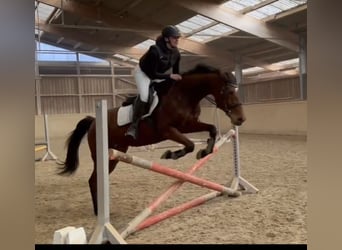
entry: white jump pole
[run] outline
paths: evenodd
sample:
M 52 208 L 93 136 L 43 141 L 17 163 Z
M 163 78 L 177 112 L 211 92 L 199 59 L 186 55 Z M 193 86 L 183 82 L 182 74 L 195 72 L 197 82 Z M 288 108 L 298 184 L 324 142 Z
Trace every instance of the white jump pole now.
M 49 136 L 48 123 L 47 114 L 44 114 L 44 126 L 45 140 L 44 144 L 46 145 L 46 152 L 42 158 L 41 161 L 44 161 L 48 159 L 53 160 L 57 160 L 56 154 L 55 156 L 51 150 Z
M 235 134 L 233 137 L 233 147 L 234 167 L 234 176 L 232 180 L 230 185 L 231 189 L 236 190 L 237 190 L 241 187 L 247 193 L 257 193 L 259 190 L 242 177 L 240 171 L 240 163 L 239 142 L 239 135 L 238 126 L 234 126 Z
M 220 123 L 220 117 L 218 108 L 216 106 L 214 116 L 214 121 L 216 125 L 218 132 L 218 138 L 222 138 Z
M 97 199 L 98 208 L 97 225 L 90 239 L 89 244 L 101 244 L 107 241 L 113 244 L 128 244 L 121 236 L 118 232 L 110 223 L 110 214 L 109 210 L 110 206 L 109 201 L 109 189 L 108 150 L 108 136 L 107 113 L 107 104 L 106 100 L 100 100 L 96 105 L 96 146 L 97 168 L 97 191 L 98 201 Z

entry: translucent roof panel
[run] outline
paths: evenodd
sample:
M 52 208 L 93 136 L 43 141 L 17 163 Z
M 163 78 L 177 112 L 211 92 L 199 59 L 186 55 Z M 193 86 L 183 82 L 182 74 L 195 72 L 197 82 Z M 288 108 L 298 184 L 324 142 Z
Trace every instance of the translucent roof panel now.
M 46 51 L 38 51 L 37 54 L 38 54 L 37 57 L 38 61 L 77 61 L 76 53 L 68 52 Z
M 288 68 L 288 69 L 292 67 L 298 67 L 299 62 L 299 58 L 295 58 L 287 60 L 286 60 L 271 64 L 271 66 L 280 66 L 285 69 Z M 245 74 L 253 74 L 262 73 L 266 70 L 260 67 L 251 67 L 249 68 L 244 69 L 241 71 Z M 288 71 L 294 73 L 295 72 L 296 75 L 296 71 Z
M 139 60 L 135 59 L 136 58 L 131 58 L 131 57 L 120 54 L 116 53 L 118 54 L 114 54 L 113 57 L 121 60 L 125 62 L 128 62 L 139 63 Z
M 47 44 L 43 43 L 36 42 L 37 55 L 37 59 L 40 61 L 77 61 L 76 53 L 72 51 L 61 48 Z M 79 53 L 79 61 L 84 62 L 99 62 L 103 63 L 104 62 L 108 63 L 107 61 L 97 58 L 86 55 Z
M 125 56 L 121 54 L 114 54 L 113 57 L 120 59 L 124 61 L 126 61 L 130 59 L 130 57 Z
M 109 62 L 98 58 L 87 55 L 81 54 L 80 52 L 79 57 L 79 61 L 82 62 L 99 62 L 109 64 Z
M 155 41 L 151 39 L 147 39 L 149 40 L 146 40 L 134 46 L 133 47 L 133 48 L 137 48 L 140 49 L 145 50 L 149 49 L 150 46 L 155 44 Z
M 300 5 L 304 4 L 308 1 L 306 0 L 279 0 L 274 2 L 257 9 L 247 13 L 246 15 L 248 15 L 261 20 L 273 15 L 283 12 L 296 7 Z
M 139 60 L 132 58 L 128 60 L 132 62 L 135 63 L 139 63 Z
M 299 64 L 299 58 L 294 58 L 292 59 L 287 60 L 283 61 L 281 61 L 273 64 L 271 65 L 287 66 L 291 66 L 291 65 L 295 66 Z
M 66 50 L 66 49 L 51 45 L 43 43 L 40 43 L 36 42 L 37 48 L 38 49 L 48 51 L 59 51 L 68 52 L 68 50 Z
M 233 28 L 224 24 L 219 23 L 219 24 L 214 25 L 209 28 L 208 28 L 196 33 L 189 37 L 188 38 L 192 40 L 204 43 L 210 41 L 214 40 L 226 35 L 231 34 L 231 33 L 236 31 L 237 30 Z
M 209 25 L 216 23 L 216 22 L 211 19 L 205 17 L 200 15 L 196 15 L 176 25 L 177 28 L 179 28 L 180 32 L 186 35 L 192 33 Z
M 39 19 L 39 21 L 45 21 L 49 18 L 51 14 L 55 9 L 55 7 L 50 6 L 43 3 L 39 3 L 35 13 L 36 19 Z
M 228 1 L 225 3 L 221 5 L 230 8 L 231 8 L 236 11 L 242 11 L 248 7 L 252 7 L 262 2 L 267 1 L 265 0 L 230 0 L 232 1 Z
M 244 69 L 241 71 L 244 73 L 256 73 L 264 71 L 264 69 L 260 67 L 252 67 Z

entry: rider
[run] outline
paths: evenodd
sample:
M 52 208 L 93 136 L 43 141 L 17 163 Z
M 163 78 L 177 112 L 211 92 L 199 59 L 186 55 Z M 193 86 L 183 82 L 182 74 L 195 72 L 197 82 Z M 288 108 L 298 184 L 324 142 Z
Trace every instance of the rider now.
M 140 98 L 138 98 L 134 106 L 133 115 L 133 120 L 131 126 L 127 129 L 126 135 L 129 135 L 136 139 L 138 125 L 141 118 L 148 110 L 149 106 L 148 102 L 149 86 L 152 81 L 160 82 L 166 79 L 172 79 L 176 81 L 183 79 L 179 73 L 180 53 L 178 49 L 178 40 L 181 35 L 179 29 L 175 26 L 169 25 L 164 27 L 160 35 L 156 40 L 156 44 L 151 46 L 147 52 L 142 56 L 134 71 L 135 80 Z M 172 73 L 167 73 L 165 72 L 172 68 Z

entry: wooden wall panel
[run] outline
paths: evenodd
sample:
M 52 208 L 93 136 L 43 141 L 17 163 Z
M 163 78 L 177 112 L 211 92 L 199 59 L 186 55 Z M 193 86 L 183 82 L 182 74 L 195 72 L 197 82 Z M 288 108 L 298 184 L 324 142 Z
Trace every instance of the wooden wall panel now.
M 111 77 L 82 77 L 81 79 L 81 83 L 83 91 L 82 94 L 86 94 L 84 95 L 91 94 L 101 94 L 106 93 L 106 94 L 114 92 L 113 91 L 112 85 L 112 81 Z
M 298 77 L 292 77 L 288 78 L 266 81 L 256 82 L 246 84 L 242 84 L 240 87 L 242 102 L 248 104 L 255 103 L 259 103 L 276 102 L 289 100 L 290 101 L 299 100 L 300 96 L 300 85 L 299 87 L 300 82 Z
M 112 96 L 98 95 L 94 96 L 84 96 L 82 99 L 81 106 L 82 104 L 84 111 L 82 112 L 87 113 L 95 113 L 95 106 L 97 102 L 104 99 L 105 100 L 107 100 L 107 107 L 110 108 L 114 107 L 113 104 L 113 100 Z
M 41 78 L 40 93 L 42 96 L 45 95 L 57 95 L 74 94 L 78 94 L 77 79 L 76 77 L 65 77 L 61 76 L 63 77 L 43 77 Z
M 68 96 L 64 96 L 46 97 L 42 96 L 41 98 L 42 106 L 42 114 L 67 114 L 78 113 L 79 111 L 79 106 L 78 97 Z

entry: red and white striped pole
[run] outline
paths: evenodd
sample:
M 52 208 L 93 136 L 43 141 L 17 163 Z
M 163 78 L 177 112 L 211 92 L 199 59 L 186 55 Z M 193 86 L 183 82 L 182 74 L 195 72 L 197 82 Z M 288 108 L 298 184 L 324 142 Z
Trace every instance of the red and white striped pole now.
M 160 164 L 149 161 L 139 157 L 130 155 L 114 149 L 109 149 L 109 160 L 118 160 L 142 168 L 178 179 L 195 184 L 196 185 L 224 193 L 234 197 L 238 197 L 242 194 L 240 192 L 224 186 L 192 175 L 187 173 L 184 173 L 180 171 L 164 166 Z

